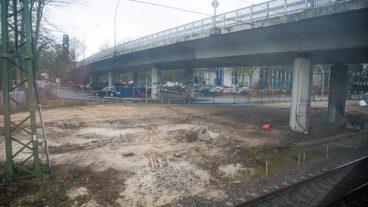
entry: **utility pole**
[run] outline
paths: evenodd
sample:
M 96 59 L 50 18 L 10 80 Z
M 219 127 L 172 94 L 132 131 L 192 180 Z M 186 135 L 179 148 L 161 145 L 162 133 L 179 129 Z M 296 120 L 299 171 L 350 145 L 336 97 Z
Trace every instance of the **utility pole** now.
M 3 181 L 8 182 L 19 173 L 39 178 L 42 176 L 41 169 L 41 164 L 39 156 L 39 144 L 37 134 L 36 112 L 37 108 L 35 92 L 34 77 L 35 73 L 34 66 L 34 57 L 32 33 L 31 10 L 29 0 L 2 0 L 0 5 L 1 7 L 1 57 L 0 55 L 2 77 L 1 81 L 3 94 L 4 133 L 5 142 L 6 164 L 6 168 Z M 20 122 L 12 118 L 11 101 L 21 107 L 27 112 Z M 10 94 L 17 89 L 26 90 L 27 100 L 25 104 L 19 103 Z M 18 69 L 24 75 L 19 76 L 23 78 L 19 83 L 15 84 L 13 78 Z M 18 131 L 26 132 L 28 139 L 24 138 Z M 16 151 L 12 151 L 15 145 L 19 146 Z

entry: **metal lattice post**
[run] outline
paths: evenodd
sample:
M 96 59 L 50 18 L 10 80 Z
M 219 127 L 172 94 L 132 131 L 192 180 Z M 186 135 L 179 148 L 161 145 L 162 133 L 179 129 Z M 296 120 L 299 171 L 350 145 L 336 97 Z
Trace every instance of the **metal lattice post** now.
M 9 92 L 8 94 L 9 88 L 9 73 L 8 52 L 8 24 L 7 20 L 8 10 L 8 1 L 1 1 L 1 40 L 1 80 L 2 84 L 1 85 L 3 93 L 2 92 L 3 98 L 3 103 L 4 125 L 5 146 L 6 148 L 6 171 L 5 175 L 7 179 L 12 177 L 14 173 L 13 170 L 12 147 L 11 139 L 10 118 L 10 105 Z
M 35 94 L 34 75 L 33 60 L 34 62 L 33 50 L 32 31 L 31 12 L 29 0 L 23 0 L 23 8 L 25 32 L 24 33 L 26 41 L 25 42 L 26 49 L 25 60 L 24 59 L 27 72 L 27 79 L 28 87 L 27 96 L 30 115 L 32 139 L 33 145 L 33 170 L 34 176 L 39 177 L 41 176 L 41 169 L 39 155 L 39 146 L 37 138 L 36 110 L 37 110 Z
M 13 176 L 21 173 L 29 175 L 33 177 L 41 177 L 41 164 L 39 156 L 39 145 L 37 137 L 37 132 L 36 113 L 37 107 L 35 94 L 34 75 L 34 64 L 31 9 L 29 0 L 2 0 L 1 3 L 1 59 L 2 89 L 3 93 L 4 131 L 6 150 L 6 163 L 5 180 L 10 181 Z M 23 119 L 19 120 L 12 119 L 12 113 L 11 102 L 27 111 L 26 115 Z M 12 92 L 16 90 L 22 90 L 26 90 L 27 98 L 25 105 L 11 96 Z M 30 136 L 28 138 L 21 134 L 20 130 Z M 32 166 L 30 162 L 33 157 Z M 19 80 L 22 76 L 23 80 Z

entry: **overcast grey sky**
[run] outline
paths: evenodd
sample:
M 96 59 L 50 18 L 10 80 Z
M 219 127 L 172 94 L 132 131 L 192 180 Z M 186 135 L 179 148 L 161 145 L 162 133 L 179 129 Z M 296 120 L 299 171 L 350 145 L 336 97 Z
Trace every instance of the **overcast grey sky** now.
M 58 8 L 54 8 L 46 10 L 46 15 L 49 21 L 57 25 L 60 31 L 59 35 L 61 40 L 62 33 L 66 33 L 83 41 L 85 36 L 86 53 L 86 57 L 97 52 L 102 44 L 108 41 L 113 45 L 114 31 L 114 20 L 115 8 L 118 0 L 78 0 L 79 4 Z M 173 10 L 135 2 L 128 0 L 122 0 L 118 9 L 117 22 L 117 40 L 118 42 L 128 38 L 134 39 L 194 21 L 208 17 L 202 15 Z M 141 0 L 148 2 L 186 9 L 208 14 L 213 14 L 213 9 L 211 5 L 212 0 Z M 267 0 L 218 0 L 220 4 L 218 9 L 218 13 L 222 13 L 249 6 L 257 3 L 264 2 Z

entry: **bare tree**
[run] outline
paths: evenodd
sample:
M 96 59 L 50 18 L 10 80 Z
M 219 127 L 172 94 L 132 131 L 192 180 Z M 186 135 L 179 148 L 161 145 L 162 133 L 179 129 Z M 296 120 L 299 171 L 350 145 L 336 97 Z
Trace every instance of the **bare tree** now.
M 253 79 L 256 73 L 257 69 L 258 68 L 253 67 L 249 67 L 244 66 L 240 67 L 235 67 L 233 70 L 235 83 L 233 84 L 237 85 L 239 84 L 243 86 L 244 85 L 245 77 L 246 76 L 248 76 L 250 81 L 249 85 L 252 86 L 253 82 Z
M 53 30 L 51 29 L 55 29 L 57 30 L 56 26 L 48 21 L 48 19 L 44 14 L 46 7 L 52 8 L 53 7 L 60 7 L 64 6 L 69 5 L 72 3 L 75 3 L 75 0 L 31 0 L 32 15 L 33 23 L 33 37 L 34 41 L 33 42 L 35 50 L 36 48 L 35 52 L 39 52 L 39 47 L 45 44 L 44 39 L 48 39 L 48 40 L 52 39 L 52 35 L 49 33 Z M 46 41 L 49 42 L 53 42 L 51 41 Z
M 99 47 L 99 50 L 102 51 L 107 50 L 113 47 L 109 40 L 105 40 Z
M 246 67 L 245 69 L 245 73 L 248 75 L 250 83 L 249 84 L 251 88 L 253 84 L 253 79 L 256 73 L 257 69 L 256 67 Z
M 126 37 L 128 38 L 124 38 L 121 40 L 119 40 L 118 44 L 117 42 L 118 45 L 123 44 L 124 44 L 133 40 L 135 38 L 131 37 Z
M 70 58 L 72 62 L 76 62 L 78 59 L 83 53 L 83 44 L 79 39 L 72 37 L 69 42 L 70 52 Z
M 197 69 L 196 76 L 198 77 L 198 81 L 200 84 L 204 84 L 205 82 L 205 77 L 206 71 L 202 69 L 198 70 Z
M 62 47 L 58 37 L 54 37 L 53 32 L 56 31 L 60 31 L 57 26 L 49 21 L 45 11 L 54 7 L 64 7 L 72 4 L 75 5 L 76 1 L 74 0 L 31 0 L 33 28 L 33 34 L 34 60 L 34 66 L 39 69 L 37 73 L 47 71 L 52 78 L 60 77 L 65 80 L 72 78 L 67 74 L 73 66 L 75 66 L 76 59 L 80 56 L 82 49 L 80 41 L 75 38 L 71 38 L 69 41 L 70 52 L 68 56 L 62 52 Z

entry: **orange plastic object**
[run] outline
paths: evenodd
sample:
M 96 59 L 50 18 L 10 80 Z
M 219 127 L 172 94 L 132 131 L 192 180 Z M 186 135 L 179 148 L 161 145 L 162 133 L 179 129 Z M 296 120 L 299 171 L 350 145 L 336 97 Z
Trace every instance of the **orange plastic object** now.
M 264 124 L 262 127 L 262 129 L 266 130 L 270 130 L 271 128 L 271 124 Z

